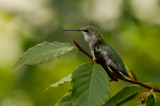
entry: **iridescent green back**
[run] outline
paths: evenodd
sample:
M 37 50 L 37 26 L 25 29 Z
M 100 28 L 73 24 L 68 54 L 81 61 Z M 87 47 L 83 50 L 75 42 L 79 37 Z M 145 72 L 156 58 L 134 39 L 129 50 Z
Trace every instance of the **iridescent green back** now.
M 125 76 L 129 77 L 129 76 L 123 62 L 120 56 L 115 50 L 116 49 L 114 49 L 108 44 L 104 41 L 102 37 L 100 37 L 99 40 L 99 49 L 103 50 L 107 50 L 109 52 L 110 56 L 115 64 L 116 64 L 120 72 L 121 71 Z

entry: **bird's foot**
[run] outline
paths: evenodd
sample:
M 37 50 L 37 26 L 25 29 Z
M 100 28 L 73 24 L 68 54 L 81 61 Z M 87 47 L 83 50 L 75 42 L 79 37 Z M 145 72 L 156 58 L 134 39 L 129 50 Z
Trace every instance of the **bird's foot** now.
M 97 58 L 93 57 L 93 61 L 96 62 L 97 62 Z

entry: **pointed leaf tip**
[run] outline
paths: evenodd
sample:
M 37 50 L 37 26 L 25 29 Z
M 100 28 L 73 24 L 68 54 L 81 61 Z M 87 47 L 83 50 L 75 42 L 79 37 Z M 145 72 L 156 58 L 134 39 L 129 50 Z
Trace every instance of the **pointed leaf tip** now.
M 45 41 L 45 42 L 38 44 L 32 47 L 22 54 L 22 55 L 19 59 L 17 63 L 12 67 L 12 70 L 16 69 L 16 68 L 21 66 L 25 64 L 32 65 L 45 62 L 48 61 L 49 61 L 56 57 L 60 57 L 61 55 L 65 54 L 70 51 L 75 47 L 68 43 L 63 43 L 55 41 L 55 42 L 50 43 Z
M 71 81 L 71 74 L 63 78 L 59 81 L 49 86 L 52 87 L 58 87 L 60 85 L 64 85 L 62 84 L 67 83 Z

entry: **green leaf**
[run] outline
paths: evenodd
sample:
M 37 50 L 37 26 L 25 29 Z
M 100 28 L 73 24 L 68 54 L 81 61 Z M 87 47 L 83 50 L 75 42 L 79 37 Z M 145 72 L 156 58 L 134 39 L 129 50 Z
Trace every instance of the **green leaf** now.
M 146 106 L 156 106 L 156 103 L 155 96 L 152 92 L 150 95 L 149 94 L 146 100 Z
M 120 103 L 123 103 L 123 101 L 127 101 L 133 99 L 134 96 L 135 98 L 135 95 L 139 92 L 144 91 L 142 90 L 146 89 L 140 86 L 128 86 L 130 87 L 126 87 L 124 88 L 109 100 L 105 105 L 106 106 L 114 106 Z
M 58 87 L 60 85 L 64 85 L 62 84 L 67 83 L 71 81 L 71 74 L 63 78 L 57 82 L 49 86 L 52 87 Z
M 121 105 L 126 103 L 127 102 L 132 100 L 137 96 L 138 92 L 130 96 L 126 99 L 117 104 L 118 106 L 122 106 Z
M 49 87 L 47 87 L 44 91 L 44 92 L 48 91 L 50 87 L 57 87 L 64 84 L 65 83 L 69 83 L 71 80 L 71 74 L 67 76 L 62 78 L 62 79 L 57 82 L 53 84 L 49 85 Z
M 123 104 L 121 101 L 120 105 L 121 104 L 120 106 L 141 106 L 141 104 L 142 103 L 138 102 L 139 93 L 136 93 L 134 94 L 125 100 L 124 99 Z M 118 104 L 117 106 L 119 106 Z
M 85 63 L 77 68 L 72 75 L 72 83 L 71 81 L 72 89 L 72 94 L 71 96 L 75 105 L 82 106 L 96 106 L 104 104 L 108 98 L 109 97 L 110 89 L 109 81 L 107 73 L 105 71 L 100 65 L 91 63 Z
M 71 93 L 70 92 L 68 93 L 60 99 L 58 103 L 57 102 L 56 106 L 74 106 L 74 105 L 71 98 Z
M 31 65 L 41 63 L 52 60 L 53 58 L 58 57 L 59 57 L 64 54 L 70 51 L 75 47 L 73 46 L 68 43 L 61 43 L 56 41 L 51 43 L 45 42 L 44 42 L 40 44 L 38 44 L 29 49 L 25 52 L 23 54 L 19 59 L 17 63 L 14 65 L 12 69 L 14 69 L 25 64 Z
M 156 96 L 156 102 L 157 106 L 160 106 L 160 96 Z

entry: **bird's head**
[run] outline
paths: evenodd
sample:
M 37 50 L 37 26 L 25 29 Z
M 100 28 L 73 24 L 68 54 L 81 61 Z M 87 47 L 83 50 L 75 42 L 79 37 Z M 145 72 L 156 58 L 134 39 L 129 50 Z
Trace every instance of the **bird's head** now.
M 98 29 L 94 26 L 90 25 L 83 27 L 79 29 L 75 29 L 63 30 L 66 31 L 79 31 L 83 33 L 85 41 L 89 43 L 93 43 L 98 41 L 99 37 L 101 37 L 102 36 Z

